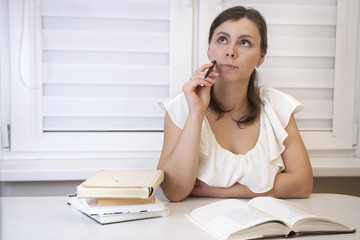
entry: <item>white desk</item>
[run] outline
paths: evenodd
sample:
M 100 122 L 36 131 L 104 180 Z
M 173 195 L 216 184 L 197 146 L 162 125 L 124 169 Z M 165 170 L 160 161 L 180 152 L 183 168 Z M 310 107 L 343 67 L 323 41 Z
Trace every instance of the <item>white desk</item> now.
M 68 197 L 11 197 L 9 198 L 1 198 L 1 219 L 0 239 L 4 240 L 31 239 L 61 240 L 104 239 L 108 240 L 113 239 L 120 239 L 177 240 L 181 239 L 186 240 L 202 240 L 213 239 L 209 234 L 191 223 L 183 215 L 190 212 L 193 209 L 218 200 L 213 198 L 191 198 L 179 203 L 166 203 L 170 210 L 170 216 L 168 217 L 121 223 L 106 225 L 100 225 L 91 219 L 80 213 L 66 204 Z M 304 236 L 296 239 L 325 239 L 329 240 L 334 239 L 360 239 L 360 198 L 351 196 L 331 194 L 314 194 L 308 199 L 296 199 L 290 200 L 317 211 L 322 214 L 331 217 L 356 228 L 359 232 L 352 234 L 331 235 L 319 236 Z

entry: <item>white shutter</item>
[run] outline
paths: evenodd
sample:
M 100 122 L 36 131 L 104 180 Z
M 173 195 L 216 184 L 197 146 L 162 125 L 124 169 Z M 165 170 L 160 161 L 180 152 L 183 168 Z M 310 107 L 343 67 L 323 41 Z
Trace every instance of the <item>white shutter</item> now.
M 71 0 L 60 1 L 54 0 L 42 0 L 42 30 L 43 72 L 43 131 L 138 131 L 161 130 L 163 126 L 163 113 L 157 105 L 157 101 L 169 96 L 170 6 L 169 0 L 144 1 L 122 0 L 113 1 L 109 0 L 79 0 L 75 1 Z
M 332 125 L 333 97 L 334 81 L 335 50 L 336 24 L 336 1 L 289 2 L 281 1 L 274 2 L 252 1 L 252 3 L 244 6 L 252 7 L 260 11 L 264 16 L 267 22 L 268 28 L 268 52 L 266 60 L 259 70 L 262 85 L 271 86 L 288 93 L 296 98 L 304 104 L 305 109 L 296 115 L 298 125 L 301 131 L 309 131 L 313 130 L 324 131 L 332 131 Z M 225 8 L 230 7 L 240 1 L 226 1 Z
M 12 92 L 11 97 L 11 151 L 61 151 L 80 152 L 84 151 L 141 152 L 160 152 L 163 138 L 163 121 L 164 113 L 156 103 L 160 100 L 166 98 L 179 88 L 177 84 L 191 74 L 192 61 L 186 61 L 192 58 L 192 3 L 184 0 L 115 0 L 14 0 L 9 2 L 11 69 Z M 179 67 L 175 66 L 179 61 L 184 63 Z
M 303 103 L 305 108 L 295 116 L 308 149 L 351 149 L 353 136 L 355 80 L 354 74 L 355 70 L 353 60 L 356 59 L 355 51 L 338 51 L 342 44 L 350 44 L 349 48 L 356 47 L 356 43 L 349 38 L 357 36 L 343 36 L 352 30 L 343 30 L 343 28 L 356 29 L 356 25 L 345 26 L 358 17 L 351 16 L 347 19 L 347 13 L 356 12 L 349 9 L 342 10 L 350 5 L 344 1 L 333 1 L 313 0 L 309 1 L 297 0 L 292 1 L 282 0 L 273 1 L 259 0 L 225 0 L 220 4 L 216 5 L 210 10 L 214 15 L 225 9 L 238 5 L 255 8 L 261 12 L 267 21 L 268 29 L 268 52 L 264 64 L 258 69 L 261 85 L 274 87 L 293 96 Z M 200 19 L 205 19 L 199 29 L 208 29 L 210 22 L 205 16 L 206 12 L 200 11 Z M 341 73 L 350 70 L 349 74 L 336 77 L 336 73 Z M 200 56 L 206 55 L 205 48 L 201 48 L 199 52 Z M 204 36 L 199 42 L 206 45 Z M 346 67 L 340 62 L 347 61 Z M 209 8 L 201 4 L 200 8 Z M 341 87 L 336 84 L 342 83 Z M 339 99 L 338 95 L 343 95 Z

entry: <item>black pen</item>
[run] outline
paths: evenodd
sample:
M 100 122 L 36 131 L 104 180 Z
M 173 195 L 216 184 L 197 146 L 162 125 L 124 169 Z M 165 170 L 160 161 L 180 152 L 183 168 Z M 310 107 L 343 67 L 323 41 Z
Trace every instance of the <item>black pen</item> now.
M 204 78 L 206 79 L 209 75 L 213 69 L 216 64 L 216 60 L 213 60 L 212 62 L 213 64 L 207 71 Z

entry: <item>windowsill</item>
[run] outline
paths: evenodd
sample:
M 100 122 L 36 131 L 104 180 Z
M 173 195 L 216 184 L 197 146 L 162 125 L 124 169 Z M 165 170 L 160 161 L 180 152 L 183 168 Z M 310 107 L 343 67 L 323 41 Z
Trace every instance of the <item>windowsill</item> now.
M 50 160 L 4 160 L 0 161 L 0 182 L 34 181 L 68 181 L 85 180 L 101 169 L 119 168 L 130 169 L 138 169 L 140 165 L 142 169 L 155 169 L 157 164 L 157 159 L 146 158 L 142 159 L 132 159 L 78 159 L 74 160 L 72 159 Z
M 137 166 L 142 166 L 142 169 L 155 169 L 157 164 L 158 159 L 148 158 L 142 159 L 105 159 L 57 160 L 2 160 L 0 163 L 0 181 L 5 182 L 30 181 L 66 181 L 85 180 L 100 169 L 105 168 L 118 168 L 131 169 L 140 168 Z M 349 177 L 360 176 L 360 158 L 312 158 L 311 160 L 313 168 L 314 177 Z
M 360 158 L 355 158 L 339 157 L 337 158 L 311 158 L 311 161 L 313 169 L 313 175 L 316 177 L 360 177 Z

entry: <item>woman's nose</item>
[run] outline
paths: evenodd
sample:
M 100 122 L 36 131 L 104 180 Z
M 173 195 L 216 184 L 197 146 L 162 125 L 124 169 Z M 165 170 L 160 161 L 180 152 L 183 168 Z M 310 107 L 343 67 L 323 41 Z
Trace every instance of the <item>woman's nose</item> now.
M 229 47 L 227 51 L 226 56 L 229 57 L 235 58 L 237 55 L 235 50 L 234 52 L 234 47 L 230 46 L 232 47 Z

